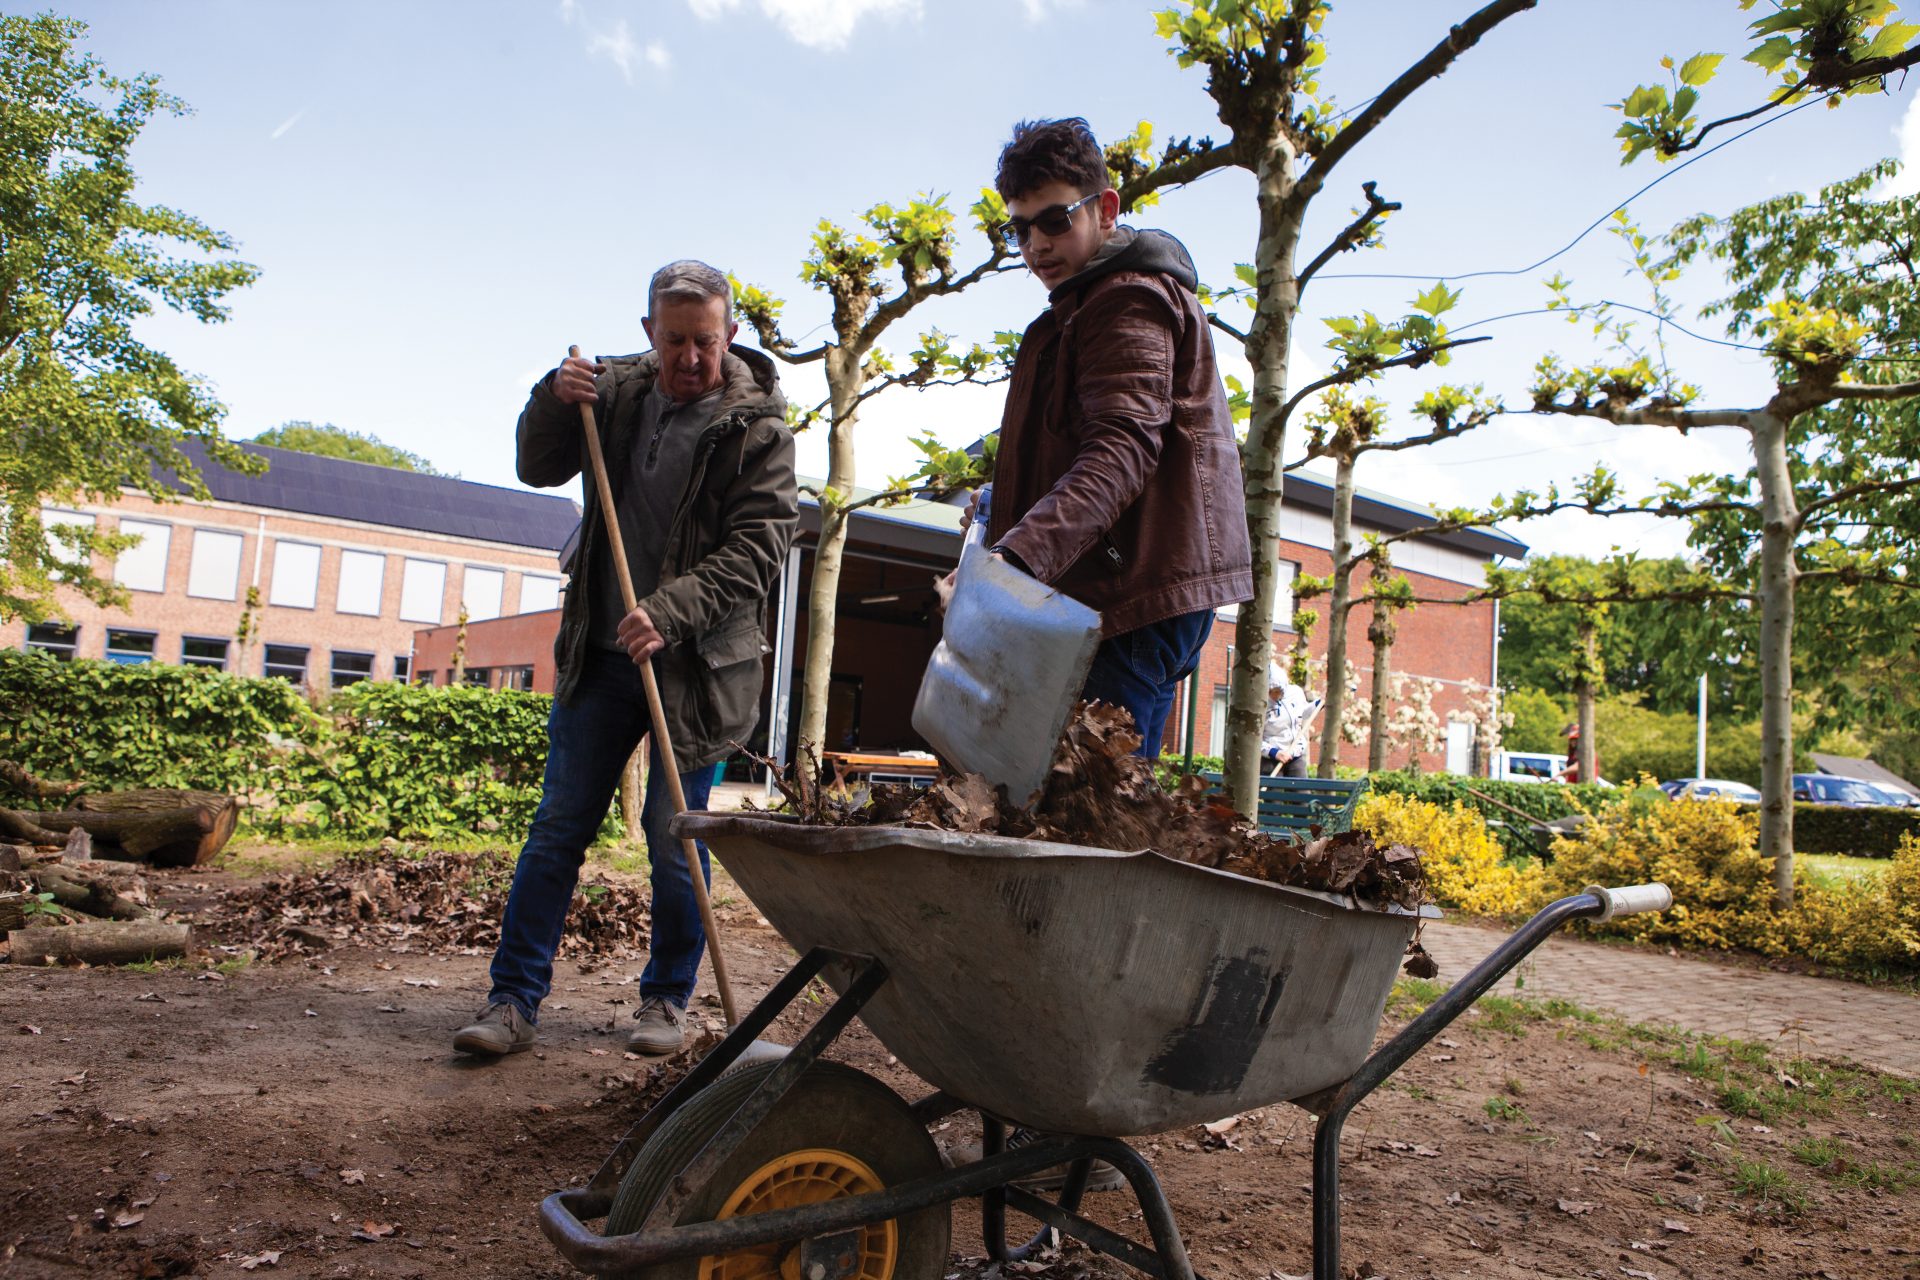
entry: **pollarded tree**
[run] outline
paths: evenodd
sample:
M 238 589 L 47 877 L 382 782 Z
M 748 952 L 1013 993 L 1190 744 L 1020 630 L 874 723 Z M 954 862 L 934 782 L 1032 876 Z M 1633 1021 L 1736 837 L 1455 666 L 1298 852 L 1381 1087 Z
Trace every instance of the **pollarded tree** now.
M 1266 701 L 1267 664 L 1280 582 L 1277 552 L 1283 483 L 1282 462 L 1288 415 L 1288 353 L 1304 288 L 1338 254 L 1367 245 L 1394 205 L 1367 189 L 1366 203 L 1329 243 L 1302 261 L 1302 230 L 1308 211 L 1342 162 L 1394 112 L 1500 23 L 1535 6 L 1538 0 L 1492 0 L 1447 29 L 1433 47 L 1390 81 L 1380 93 L 1351 112 L 1340 112 L 1319 87 L 1328 52 L 1321 31 L 1331 0 L 1189 0 L 1155 15 L 1159 31 L 1183 67 L 1202 66 L 1218 117 L 1231 135 L 1223 142 L 1181 143 L 1154 165 L 1141 158 L 1139 170 L 1120 186 L 1123 208 L 1144 192 L 1176 186 L 1222 168 L 1239 167 L 1255 177 L 1257 230 L 1250 275 L 1254 316 L 1242 339 L 1254 376 L 1242 462 L 1254 563 L 1255 597 L 1239 609 L 1230 690 L 1225 779 L 1238 807 L 1250 815 L 1257 793 L 1260 735 Z
M 1817 201 L 1788 194 L 1721 218 L 1701 217 L 1683 224 L 1668 237 L 1672 257 L 1652 268 L 1663 274 L 1705 260 L 1721 266 L 1735 291 L 1705 311 L 1726 317 L 1730 338 L 1759 340 L 1774 363 L 1774 387 L 1763 403 L 1746 407 L 1696 408 L 1700 393 L 1643 353 L 1618 363 L 1569 368 L 1552 356 L 1540 362 L 1533 391 L 1536 411 L 1598 418 L 1619 425 L 1655 425 L 1679 430 L 1732 429 L 1745 435 L 1755 462 L 1744 473 L 1700 476 L 1664 484 L 1642 507 L 1691 521 L 1691 541 L 1729 594 L 1756 602 L 1760 615 L 1762 754 L 1761 852 L 1773 859 L 1776 901 L 1792 902 L 1792 654 L 1796 610 L 1802 591 L 1826 592 L 1821 608 L 1854 636 L 1854 653 L 1836 654 L 1840 666 L 1865 650 L 1911 647 L 1916 619 L 1920 529 L 1910 492 L 1920 485 L 1920 432 L 1914 429 L 1920 378 L 1920 306 L 1913 246 L 1920 246 L 1920 198 L 1872 199 L 1871 189 L 1893 171 L 1885 164 L 1822 190 Z
M 302 420 L 293 420 L 262 432 L 253 438 L 253 443 L 299 452 L 344 459 L 437 476 L 447 474 L 434 467 L 426 458 L 386 443 L 369 434 L 347 430 L 331 423 L 317 424 Z
M 992 349 L 978 344 L 959 349 L 937 329 L 923 334 L 907 365 L 900 365 L 879 346 L 883 334 L 928 300 L 957 293 L 1006 269 L 1010 255 L 994 230 L 1007 214 L 998 194 L 986 189 L 971 210 L 974 227 L 988 240 L 982 257 L 968 269 L 956 267 L 957 237 L 945 197 L 922 196 L 901 206 L 879 203 L 862 214 L 863 227 L 849 230 L 825 219 L 818 226 L 800 278 L 831 298 L 830 339 L 803 351 L 781 328 L 784 301 L 765 290 L 735 281 L 735 311 L 754 329 L 767 353 L 788 364 L 822 363 L 829 392 L 814 409 L 789 411 L 796 431 L 824 419 L 828 435 L 828 475 L 819 489 L 807 489 L 818 501 L 821 523 L 809 595 L 809 629 L 797 739 L 818 749 L 823 745 L 834 642 L 837 598 L 855 479 L 854 433 L 862 403 L 889 388 L 992 380 L 1005 375 L 1017 335 L 1000 335 Z M 802 768 L 812 768 L 806 751 L 796 754 Z
M 256 278 L 256 269 L 231 257 L 232 239 L 180 210 L 136 202 L 130 150 L 155 114 L 185 115 L 186 107 L 149 74 L 122 79 L 76 48 L 87 27 L 74 19 L 0 15 L 0 443 L 0 617 L 39 620 L 55 612 L 54 587 L 64 583 L 100 604 L 121 600 L 120 590 L 91 571 L 92 553 L 124 549 L 131 541 L 65 525 L 52 542 L 40 516 L 43 504 L 109 497 L 127 486 L 164 501 L 178 496 L 163 474 L 170 471 L 193 496 L 206 497 L 205 487 L 177 444 L 186 437 L 200 441 L 215 461 L 236 471 L 257 472 L 261 465 L 220 434 L 223 408 L 204 384 L 134 336 L 134 325 L 161 305 L 210 323 L 226 318 L 222 297 Z

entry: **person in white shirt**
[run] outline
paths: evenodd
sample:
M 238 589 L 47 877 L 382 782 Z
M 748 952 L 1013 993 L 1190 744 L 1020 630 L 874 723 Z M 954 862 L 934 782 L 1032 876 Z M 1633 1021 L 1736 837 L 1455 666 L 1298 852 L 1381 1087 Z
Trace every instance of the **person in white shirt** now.
M 1312 721 L 1322 705 L 1322 700 L 1308 698 L 1304 689 L 1292 683 L 1278 663 L 1270 663 L 1268 705 L 1264 720 L 1262 740 L 1262 770 L 1264 774 L 1303 778 L 1307 776 L 1307 738 Z

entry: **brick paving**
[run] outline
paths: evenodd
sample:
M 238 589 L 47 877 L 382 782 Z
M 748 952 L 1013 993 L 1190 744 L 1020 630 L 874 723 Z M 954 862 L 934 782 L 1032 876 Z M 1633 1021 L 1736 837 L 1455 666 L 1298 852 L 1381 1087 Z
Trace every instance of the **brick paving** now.
M 1611 1010 L 1634 1022 L 1662 1025 L 1776 1045 L 1790 1053 L 1843 1059 L 1871 1068 L 1920 1079 L 1920 996 L 1833 978 L 1818 978 L 1557 936 L 1545 943 L 1494 989 L 1499 994 L 1566 998 L 1589 1008 Z M 1508 935 L 1500 929 L 1473 923 L 1434 922 L 1425 929 L 1423 941 L 1441 967 L 1441 981 L 1457 980 Z

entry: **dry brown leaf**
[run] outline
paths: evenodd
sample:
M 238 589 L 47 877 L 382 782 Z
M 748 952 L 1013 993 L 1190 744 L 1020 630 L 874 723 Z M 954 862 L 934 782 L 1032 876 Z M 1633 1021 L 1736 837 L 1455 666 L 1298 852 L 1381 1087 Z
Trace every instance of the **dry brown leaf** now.
M 352 1238 L 372 1242 L 377 1242 L 393 1234 L 396 1228 L 392 1223 L 382 1223 L 369 1220 L 362 1223 L 359 1229 L 352 1233 Z
M 347 1185 L 363 1185 L 365 1181 L 365 1173 L 359 1169 L 341 1169 L 339 1173 L 340 1180 Z
M 1670 1233 L 1691 1234 L 1693 1229 L 1681 1220 L 1668 1218 L 1663 1220 L 1662 1226 L 1664 1230 Z
M 144 1220 L 145 1214 L 122 1210 L 110 1220 L 112 1227 L 119 1229 L 131 1228 Z
M 1575 1201 L 1566 1199 L 1558 1199 L 1555 1206 L 1562 1212 L 1572 1215 L 1581 1215 L 1591 1213 L 1595 1206 L 1592 1202 Z
M 276 1266 L 281 1256 L 281 1251 L 271 1250 L 243 1258 L 239 1261 L 239 1265 L 242 1270 L 252 1271 L 262 1266 Z

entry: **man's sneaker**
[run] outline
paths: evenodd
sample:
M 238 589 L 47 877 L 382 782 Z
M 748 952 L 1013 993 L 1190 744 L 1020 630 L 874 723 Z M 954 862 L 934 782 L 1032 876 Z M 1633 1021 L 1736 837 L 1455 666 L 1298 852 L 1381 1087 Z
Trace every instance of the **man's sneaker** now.
M 664 997 L 650 996 L 643 999 L 635 1016 L 638 1024 L 627 1040 L 627 1052 L 651 1056 L 669 1055 L 678 1052 L 684 1044 L 686 1016 L 685 1011 Z
M 1062 1164 L 1014 1179 L 1013 1185 L 1035 1194 L 1044 1195 L 1058 1194 L 1064 1187 L 1071 1166 Z M 1090 1192 L 1119 1191 L 1127 1185 L 1124 1175 L 1108 1161 L 1097 1159 L 1092 1164 L 1086 1189 Z M 959 1143 L 945 1151 L 948 1167 L 957 1167 L 981 1160 L 983 1152 L 979 1141 Z M 1009 1133 L 1005 1148 L 1010 1151 L 1047 1139 L 1053 1135 L 1022 1127 L 1013 1127 Z
M 488 1057 L 497 1057 L 526 1050 L 533 1045 L 536 1035 L 535 1027 L 528 1022 L 517 1007 L 510 1003 L 495 1003 L 489 1005 L 478 1021 L 458 1031 L 454 1039 L 454 1051 Z

